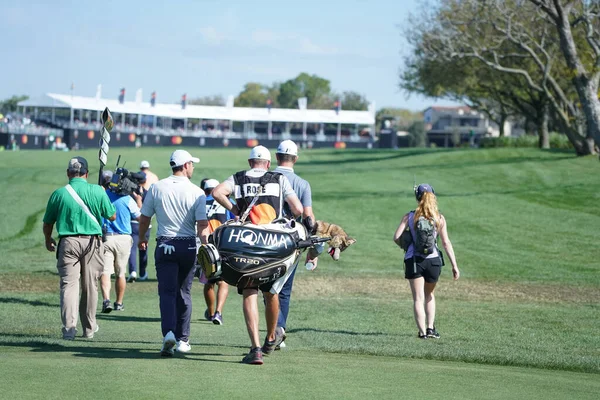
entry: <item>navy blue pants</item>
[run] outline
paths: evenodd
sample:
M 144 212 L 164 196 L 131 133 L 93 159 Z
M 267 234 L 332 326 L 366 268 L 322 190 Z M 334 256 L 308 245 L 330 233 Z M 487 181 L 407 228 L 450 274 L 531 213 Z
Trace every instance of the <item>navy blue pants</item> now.
M 281 327 L 286 329 L 286 323 L 289 311 L 290 301 L 292 291 L 293 281 L 295 276 L 296 268 L 292 272 L 279 293 L 279 298 L 280 308 L 277 323 L 277 327 Z
M 139 272 L 138 276 L 142 276 L 146 275 L 146 271 L 148 260 L 148 254 L 147 250 L 142 250 L 138 249 L 139 237 L 139 223 L 132 223 L 131 225 L 133 242 L 130 254 L 129 261 L 129 274 L 137 270 L 137 257 L 139 254 Z M 150 229 L 148 229 L 146 235 L 146 240 L 149 240 L 150 234 Z
M 155 252 L 155 261 L 158 284 L 158 288 L 162 333 L 164 337 L 169 331 L 173 331 L 177 340 L 187 341 L 189 337 L 192 308 L 191 290 L 195 271 L 196 255 L 196 244 L 195 239 L 173 240 L 158 240 Z

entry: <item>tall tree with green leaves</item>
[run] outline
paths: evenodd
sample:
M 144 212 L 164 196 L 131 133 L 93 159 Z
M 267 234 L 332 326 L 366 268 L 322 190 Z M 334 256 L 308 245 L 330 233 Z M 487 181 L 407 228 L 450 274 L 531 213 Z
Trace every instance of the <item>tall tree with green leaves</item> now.
M 19 95 L 14 95 L 6 100 L 0 101 L 0 112 L 4 113 L 15 112 L 17 109 L 17 104 L 21 101 L 27 100 L 29 97 L 25 95 L 17 96 Z
M 579 155 L 594 153 L 593 135 L 589 130 L 585 133 L 580 122 L 581 108 L 576 106 L 574 85 L 567 78 L 569 74 L 565 62 L 561 60 L 557 37 L 554 26 L 547 21 L 537 7 L 527 0 L 441 0 L 426 15 L 427 22 L 413 20 L 413 29 L 419 48 L 415 53 L 417 59 L 433 60 L 433 65 L 442 68 L 457 62 L 463 63 L 467 77 L 474 77 L 469 72 L 481 74 L 481 65 L 494 72 L 488 82 L 498 82 L 490 87 L 495 91 L 487 94 L 482 90 L 484 96 L 499 104 L 512 105 L 503 95 L 512 84 L 517 84 L 509 93 L 524 94 L 523 98 L 517 95 L 517 103 L 524 104 L 527 96 L 533 93 L 531 105 L 537 105 L 536 113 L 541 127 L 547 126 L 547 109 L 551 111 Z M 470 89 L 485 89 L 477 82 L 471 81 Z M 472 98 L 473 92 L 464 93 L 458 90 L 459 94 Z M 456 75 L 442 74 L 448 81 Z M 585 38 L 580 34 L 577 41 L 581 41 Z M 458 88 L 449 84 L 452 89 Z
M 331 95 L 330 81 L 313 74 L 301 73 L 296 78 L 283 82 L 279 88 L 279 94 L 277 98 L 280 107 L 285 108 L 298 108 L 297 102 L 298 98 L 307 97 L 307 107 L 314 109 L 332 107 L 330 95 Z

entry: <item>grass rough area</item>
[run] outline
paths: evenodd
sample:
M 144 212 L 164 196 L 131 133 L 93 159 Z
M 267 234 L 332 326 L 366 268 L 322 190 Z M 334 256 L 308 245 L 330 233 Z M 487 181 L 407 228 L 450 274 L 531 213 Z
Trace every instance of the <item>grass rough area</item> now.
M 533 149 L 439 150 L 410 149 L 402 150 L 301 150 L 296 172 L 311 183 L 316 217 L 340 225 L 358 241 L 335 262 L 325 253 L 314 272 L 297 269 L 285 349 L 265 358 L 263 367 L 252 367 L 238 363 L 250 347 L 241 310 L 241 298 L 232 290 L 224 311 L 225 324 L 219 327 L 201 319 L 205 308 L 200 283 L 193 286 L 192 353 L 167 360 L 158 357 L 161 342 L 157 290 L 152 255 L 149 264 L 150 280 L 128 285 L 124 312 L 98 315 L 100 330 L 92 340 L 61 341 L 58 284 L 54 255 L 44 249 L 41 221 L 50 192 L 66 183 L 65 168 L 72 153 L 29 151 L 0 153 L 0 179 L 3 183 L 0 232 L 0 374 L 4 377 L 0 399 L 87 398 L 91 387 L 95 398 L 177 398 L 210 392 L 214 398 L 238 398 L 265 394 L 265 388 L 276 387 L 268 398 L 399 398 L 488 399 L 523 398 L 531 399 L 596 398 L 600 390 L 600 336 L 595 333 L 599 327 L 600 289 L 600 264 L 594 257 L 600 222 L 600 179 L 597 158 L 574 158 L 570 152 L 544 151 Z M 412 187 L 415 174 L 418 182 L 428 182 L 435 188 L 461 268 L 461 279 L 453 283 L 449 266 L 444 268 L 436 293 L 439 340 L 417 340 L 410 291 L 403 275 L 402 252 L 390 239 L 404 213 L 416 207 Z M 247 150 L 187 149 L 201 158 L 192 181 L 198 184 L 203 177 L 223 179 L 246 166 Z M 160 177 L 168 176 L 170 148 L 118 149 L 128 166 L 147 159 Z M 90 160 L 90 181 L 95 180 L 95 150 L 77 152 Z

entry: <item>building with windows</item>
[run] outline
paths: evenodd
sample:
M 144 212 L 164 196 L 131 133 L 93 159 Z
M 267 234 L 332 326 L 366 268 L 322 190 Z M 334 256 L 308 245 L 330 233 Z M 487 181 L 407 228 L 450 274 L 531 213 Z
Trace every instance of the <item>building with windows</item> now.
M 451 107 L 445 107 L 433 106 L 428 108 L 424 112 L 424 121 L 428 144 L 434 143 L 438 146 L 445 147 L 456 146 L 462 143 L 474 143 L 478 142 L 479 138 L 489 136 L 499 136 L 500 131 L 498 125 L 489 119 L 485 114 L 467 106 Z M 504 128 L 504 132 L 507 136 L 511 134 L 511 124 L 507 121 Z

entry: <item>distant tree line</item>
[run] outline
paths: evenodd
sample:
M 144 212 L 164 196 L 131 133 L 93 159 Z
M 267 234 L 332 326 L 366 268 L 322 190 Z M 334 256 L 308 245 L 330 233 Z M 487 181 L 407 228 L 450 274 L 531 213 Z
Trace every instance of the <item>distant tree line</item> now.
M 341 108 L 345 110 L 367 110 L 369 103 L 365 96 L 353 91 L 338 93 L 332 91 L 329 80 L 313 74 L 301 73 L 296 77 L 283 82 L 275 82 L 271 84 L 265 84 L 254 82 L 248 82 L 234 100 L 234 106 L 239 107 L 265 107 L 269 105 L 274 108 L 298 108 L 298 98 L 307 97 L 307 109 L 333 109 L 336 101 L 341 101 Z M 207 105 L 226 105 L 226 100 L 221 96 L 208 96 L 191 99 L 188 104 Z
M 521 119 L 526 127 L 533 126 L 538 135 L 540 148 L 549 148 L 549 130 L 565 133 L 578 155 L 594 154 L 600 143 L 600 102 L 598 98 L 600 75 L 600 2 L 586 0 L 435 0 L 427 2 L 419 16 L 411 16 L 404 32 L 413 49 L 410 55 L 405 58 L 400 75 L 400 87 L 408 92 L 463 102 L 485 113 L 502 128 L 507 119 Z

